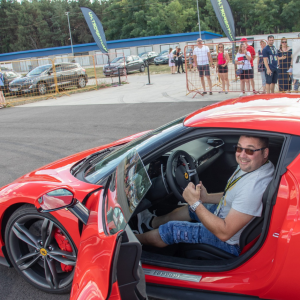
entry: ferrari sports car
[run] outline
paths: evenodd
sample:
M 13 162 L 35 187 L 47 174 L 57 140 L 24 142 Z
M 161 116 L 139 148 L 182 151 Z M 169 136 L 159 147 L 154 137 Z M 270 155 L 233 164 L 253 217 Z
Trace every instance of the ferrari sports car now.
M 0 262 L 4 265 L 14 267 L 24 279 L 40 290 L 51 293 L 70 293 L 71 299 L 103 299 L 124 300 L 145 299 L 149 296 L 165 299 L 298 299 L 299 292 L 297 271 L 300 266 L 299 254 L 300 238 L 299 190 L 300 172 L 300 99 L 299 95 L 272 94 L 268 95 L 257 95 L 228 100 L 208 106 L 152 131 L 142 132 L 107 145 L 85 151 L 60 160 L 25 175 L 0 190 L 1 240 Z M 241 135 L 269 137 L 269 159 L 275 166 L 274 176 L 263 195 L 263 211 L 261 217 L 256 217 L 242 232 L 239 243 L 241 254 L 237 257 L 210 245 L 180 243 L 161 248 L 141 245 L 134 234 L 138 228 L 137 215 L 147 209 L 159 216 L 186 204 L 181 193 L 190 181 L 196 184 L 201 180 L 209 193 L 224 191 L 227 181 L 237 167 L 235 147 Z

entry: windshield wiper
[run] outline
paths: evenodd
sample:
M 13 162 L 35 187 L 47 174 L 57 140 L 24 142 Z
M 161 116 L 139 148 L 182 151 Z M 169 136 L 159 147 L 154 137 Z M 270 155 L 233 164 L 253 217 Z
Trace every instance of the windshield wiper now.
M 75 176 L 81 168 L 83 165 L 88 163 L 90 164 L 96 159 L 105 154 L 107 154 L 115 149 L 113 148 L 109 148 L 102 150 L 98 152 L 92 154 L 88 156 L 82 160 L 76 165 L 72 168 L 72 175 Z

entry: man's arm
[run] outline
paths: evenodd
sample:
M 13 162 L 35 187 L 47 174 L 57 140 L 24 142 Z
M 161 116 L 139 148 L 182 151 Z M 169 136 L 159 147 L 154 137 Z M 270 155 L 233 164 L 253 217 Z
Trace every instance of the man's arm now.
M 273 74 L 272 73 L 272 72 L 269 67 L 268 60 L 268 58 L 267 57 L 263 57 L 264 64 L 266 68 L 268 76 L 269 75 Z
M 220 201 L 223 195 L 223 192 L 217 193 L 208 194 L 206 189 L 203 185 L 201 181 L 200 182 L 200 198 L 197 199 L 202 199 L 200 200 L 204 203 L 214 204 L 218 204 Z
M 220 218 L 210 212 L 201 204 L 196 208 L 196 213 L 199 219 L 205 227 L 222 241 L 226 241 L 232 237 L 236 233 L 246 225 L 253 217 L 253 216 L 241 213 L 233 209 L 231 209 L 225 219 Z M 193 183 L 189 183 L 182 195 L 189 205 L 192 205 L 200 199 L 200 184 L 195 187 Z
M 197 64 L 197 55 L 193 55 L 194 61 L 194 65 L 196 68 Z
M 209 60 L 212 66 L 213 65 L 214 65 L 212 57 L 210 52 L 207 52 L 207 55 Z

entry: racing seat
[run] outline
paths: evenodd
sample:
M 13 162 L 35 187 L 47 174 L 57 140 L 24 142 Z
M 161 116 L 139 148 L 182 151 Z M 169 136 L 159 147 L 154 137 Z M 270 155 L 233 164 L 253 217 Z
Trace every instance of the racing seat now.
M 191 259 L 208 260 L 218 260 L 234 258 L 237 257 L 225 251 L 210 245 L 206 244 L 193 244 L 179 243 L 179 250 L 180 256 Z M 261 217 L 257 217 L 253 219 L 251 223 L 245 228 L 241 234 L 239 243 L 241 251 L 241 255 L 250 249 L 255 243 L 258 239 L 261 233 L 263 224 L 266 204 L 271 184 L 272 180 L 268 185 L 264 193 L 262 198 L 263 208 Z

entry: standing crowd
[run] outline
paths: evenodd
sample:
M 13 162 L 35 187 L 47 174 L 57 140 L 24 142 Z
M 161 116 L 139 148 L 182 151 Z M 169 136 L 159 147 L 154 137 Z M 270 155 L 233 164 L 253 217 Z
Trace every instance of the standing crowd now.
M 282 38 L 278 50 L 274 44 L 274 35 L 269 35 L 267 41 L 263 40 L 260 41 L 260 49 L 256 52 L 253 46 L 248 44 L 247 38 L 242 38 L 237 52 L 234 59 L 235 68 L 235 80 L 240 79 L 240 96 L 260 93 L 274 93 L 277 82 L 280 93 L 292 90 L 292 50 L 289 46 L 286 38 Z M 217 56 L 217 61 L 216 65 L 214 64 L 209 47 L 204 44 L 201 38 L 199 38 L 196 46 L 188 50 L 187 55 L 187 64 L 191 72 L 194 67 L 199 73 L 200 80 L 203 90 L 202 94 L 207 94 L 212 95 L 212 82 L 210 76 L 210 68 L 215 68 L 221 83 L 222 91 L 218 92 L 227 94 L 229 91 L 228 66 L 230 59 L 229 53 L 225 51 L 225 47 L 223 43 L 218 43 Z M 180 73 L 180 66 L 184 74 L 183 62 L 182 60 L 183 54 L 180 48 L 176 47 L 175 51 L 170 47 L 169 54 L 169 64 L 172 74 Z M 260 73 L 261 81 L 261 87 L 260 91 L 256 91 L 254 78 L 255 68 Z M 299 80 L 294 80 L 294 89 L 298 90 L 299 84 Z M 255 64 L 256 54 L 258 58 Z M 205 91 L 208 86 L 209 92 Z M 207 86 L 205 83 L 206 78 Z M 178 68 L 176 73 L 176 67 Z

